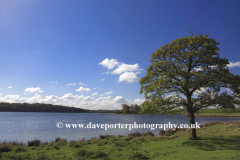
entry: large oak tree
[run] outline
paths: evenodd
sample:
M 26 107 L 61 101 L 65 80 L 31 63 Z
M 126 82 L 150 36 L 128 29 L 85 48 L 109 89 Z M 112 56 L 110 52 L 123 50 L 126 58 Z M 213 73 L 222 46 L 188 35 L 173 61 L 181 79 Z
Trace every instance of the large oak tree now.
M 140 94 L 144 93 L 146 100 L 143 104 L 142 113 L 151 114 L 177 114 L 183 110 L 187 111 L 190 124 L 195 124 L 195 118 L 194 114 L 203 108 L 207 108 L 211 106 L 217 106 L 220 108 L 235 108 L 235 104 L 239 104 L 239 97 L 240 91 L 239 87 L 240 83 L 240 77 L 229 72 L 227 65 L 229 64 L 228 60 L 219 56 L 219 48 L 217 47 L 220 43 L 206 35 L 204 36 L 196 34 L 192 34 L 187 37 L 178 38 L 156 50 L 156 52 L 152 53 L 150 61 L 151 65 L 147 69 L 146 75 L 140 79 L 140 86 L 141 84 Z M 196 130 L 195 128 L 191 128 L 191 139 L 197 139 Z M 223 91 L 224 87 L 233 91 L 229 94 L 227 91 Z M 198 92 L 198 94 L 192 95 Z

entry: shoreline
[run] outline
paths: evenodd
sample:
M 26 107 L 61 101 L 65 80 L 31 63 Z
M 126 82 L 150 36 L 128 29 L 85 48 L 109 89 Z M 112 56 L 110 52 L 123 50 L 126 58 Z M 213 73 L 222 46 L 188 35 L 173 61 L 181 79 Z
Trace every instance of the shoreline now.
M 42 142 L 39 140 L 30 140 L 27 145 L 16 142 L 4 142 L 0 143 L 0 159 L 46 159 L 53 160 L 57 159 L 62 160 L 79 159 L 104 159 L 108 160 L 113 159 L 119 160 L 124 159 L 174 159 L 178 158 L 181 159 L 187 159 L 190 157 L 194 157 L 197 159 L 239 159 L 238 148 L 239 144 L 240 122 L 234 121 L 229 122 L 206 122 L 202 128 L 197 130 L 199 140 L 189 140 L 190 130 L 179 130 L 159 131 L 159 135 L 153 135 L 150 131 L 144 134 L 137 132 L 131 133 L 126 136 L 102 135 L 98 138 L 92 138 L 88 140 L 68 141 L 59 137 L 54 140 L 56 141 L 46 142 Z M 194 149 L 194 152 L 189 152 L 189 149 Z

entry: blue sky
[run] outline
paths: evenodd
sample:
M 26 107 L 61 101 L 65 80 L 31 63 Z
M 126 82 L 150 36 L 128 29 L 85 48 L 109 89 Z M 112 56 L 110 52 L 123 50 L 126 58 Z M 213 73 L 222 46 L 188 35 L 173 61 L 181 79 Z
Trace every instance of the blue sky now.
M 65 0 L 0 0 L 0 8 L 0 98 L 1 102 L 9 102 L 48 103 L 79 107 L 89 109 L 120 109 L 122 103 L 140 103 L 144 102 L 144 96 L 139 94 L 140 88 L 139 79 L 144 76 L 149 65 L 150 55 L 166 43 L 170 43 L 174 39 L 189 35 L 189 31 L 204 35 L 209 34 L 209 38 L 216 39 L 219 43 L 219 53 L 222 58 L 226 58 L 231 62 L 229 66 L 230 72 L 240 75 L 240 56 L 239 52 L 240 36 L 240 1 L 236 0 L 228 1 L 214 0 L 202 1 L 173 0 L 167 1 L 153 0 L 149 1 L 145 0 L 73 0 L 69 1 Z

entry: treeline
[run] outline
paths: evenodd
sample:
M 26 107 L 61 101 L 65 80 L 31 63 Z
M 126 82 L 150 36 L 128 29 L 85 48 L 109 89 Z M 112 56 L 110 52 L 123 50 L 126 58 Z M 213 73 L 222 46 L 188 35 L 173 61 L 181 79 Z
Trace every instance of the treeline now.
M 30 104 L 28 103 L 9 103 L 1 102 L 0 105 L 0 112 L 56 112 L 73 113 L 89 113 L 92 111 L 84 109 L 81 108 L 69 107 L 58 105 L 49 104 L 39 103 Z
M 122 109 L 121 110 L 117 110 L 117 113 L 127 113 L 138 114 L 141 109 L 141 106 L 140 106 L 136 104 L 131 104 L 130 106 L 126 104 L 122 104 Z

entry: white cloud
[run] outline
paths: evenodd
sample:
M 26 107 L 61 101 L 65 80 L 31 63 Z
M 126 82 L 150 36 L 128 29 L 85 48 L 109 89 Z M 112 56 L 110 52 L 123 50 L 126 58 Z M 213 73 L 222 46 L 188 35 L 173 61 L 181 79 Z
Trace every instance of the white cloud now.
M 21 97 L 18 95 L 7 95 L 3 97 L 0 96 L 0 102 L 17 103 L 41 103 L 59 105 L 68 106 L 72 106 L 80 108 L 89 109 L 119 109 L 123 108 L 121 106 L 122 104 L 126 104 L 130 105 L 131 101 L 128 100 L 122 96 L 118 96 L 114 98 L 110 96 L 104 97 L 99 97 L 98 99 L 94 99 L 94 97 L 81 95 L 73 95 L 72 93 L 68 93 L 60 97 L 53 95 L 42 97 L 37 93 L 35 93 L 35 95 L 29 98 Z M 141 102 L 143 100 L 135 100 L 135 103 Z
M 74 86 L 77 84 L 74 82 L 73 85 Z
M 137 63 L 133 65 L 130 65 L 122 63 L 111 73 L 114 74 L 121 74 L 125 72 L 133 71 L 137 71 L 140 70 L 139 65 L 138 63 L 137 65 Z
M 117 67 L 118 63 L 116 59 L 111 59 L 110 61 L 107 57 L 106 59 L 99 63 L 99 65 L 103 65 L 103 66 L 108 68 L 109 69 L 113 69 L 116 65 Z
M 92 96 L 98 96 L 98 93 L 96 92 L 91 95 Z
M 134 101 L 134 105 L 135 104 L 141 105 L 144 101 L 145 103 L 145 99 L 135 99 Z
M 119 78 L 119 82 L 126 81 L 127 83 L 131 83 L 136 82 L 138 78 L 137 75 L 138 74 L 140 74 L 140 72 L 126 72 L 122 74 L 121 74 Z
M 12 89 L 12 86 L 9 86 L 8 89 Z
M 53 82 L 48 82 L 51 83 L 58 83 L 58 81 L 51 81 Z
M 100 96 L 109 95 L 114 93 L 114 91 L 110 91 L 105 93 L 100 95 Z
M 0 95 L 3 95 L 1 92 Z
M 117 66 L 117 68 L 110 73 L 115 74 L 120 74 L 118 83 L 119 82 L 126 81 L 127 83 L 131 83 L 136 82 L 138 78 L 137 75 L 138 74 L 140 74 L 143 69 L 141 69 L 138 63 L 137 63 L 133 65 L 123 63 L 119 62 L 115 59 L 111 59 L 110 61 L 107 57 L 106 59 L 99 63 L 99 65 L 104 65 L 102 66 L 109 68 L 107 69 L 112 69 Z M 108 73 L 111 71 L 106 72 Z M 101 81 L 105 79 L 100 80 Z
M 43 89 L 42 91 L 40 87 L 32 88 L 34 87 L 30 88 L 26 88 L 25 91 L 25 92 L 36 93 L 40 93 L 44 92 Z
M 102 79 L 99 81 L 104 81 L 106 79 Z
M 92 90 L 90 88 L 86 88 L 81 87 L 75 91 L 82 92 L 88 92 Z
M 131 102 L 124 98 L 122 97 L 124 96 L 117 96 L 117 97 L 113 99 L 116 103 L 127 104 L 131 104 Z
M 235 62 L 231 62 L 227 65 L 230 69 L 230 67 L 240 67 L 240 62 L 237 62 L 233 63 Z
M 76 99 L 77 97 L 72 95 L 71 93 L 69 93 L 65 94 L 65 95 L 60 98 L 62 99 Z

